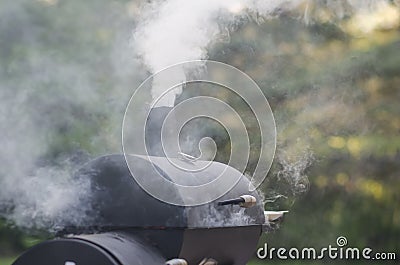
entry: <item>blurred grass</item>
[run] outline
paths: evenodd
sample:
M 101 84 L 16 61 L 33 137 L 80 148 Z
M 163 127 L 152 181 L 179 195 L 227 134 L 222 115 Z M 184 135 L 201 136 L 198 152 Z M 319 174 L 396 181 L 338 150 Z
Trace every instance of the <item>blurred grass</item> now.
M 1 258 L 0 259 L 0 265 L 11 265 L 13 263 L 16 258 L 14 257 L 9 257 L 3 258 L 5 257 Z

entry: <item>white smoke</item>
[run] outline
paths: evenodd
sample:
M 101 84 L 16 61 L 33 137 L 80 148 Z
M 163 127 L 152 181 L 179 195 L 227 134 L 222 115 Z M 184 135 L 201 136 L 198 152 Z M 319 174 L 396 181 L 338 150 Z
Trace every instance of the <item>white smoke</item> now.
M 388 3 L 384 0 L 367 0 L 318 1 L 302 0 L 221 0 L 217 1 L 211 0 L 154 0 L 144 5 L 141 12 L 140 21 L 134 32 L 134 47 L 151 73 L 155 73 L 171 65 L 186 61 L 207 59 L 210 46 L 219 41 L 229 39 L 229 31 L 237 23 L 254 18 L 261 21 L 271 16 L 300 9 L 306 22 L 310 22 L 315 11 L 324 8 L 330 11 L 341 20 L 347 13 L 356 13 L 374 10 L 379 5 Z M 181 94 L 181 88 L 179 87 L 166 96 L 158 104 L 164 106 L 173 106 L 176 95 Z M 164 80 L 153 80 L 153 97 L 162 93 L 167 89 Z M 185 72 L 189 69 L 182 69 L 181 73 L 169 78 L 175 85 L 185 80 Z
M 97 216 L 88 215 L 90 208 L 90 183 L 88 179 L 75 179 L 72 174 L 93 156 L 106 153 L 120 152 L 120 126 L 123 111 L 130 93 L 131 86 L 140 82 L 139 77 L 144 72 L 125 70 L 129 68 L 138 68 L 132 60 L 126 60 L 131 52 L 129 45 L 129 35 L 131 23 L 126 15 L 122 16 L 125 6 L 113 5 L 111 11 L 105 7 L 110 1 L 100 1 L 95 4 L 91 3 L 90 8 L 80 1 L 68 1 L 64 2 L 19 0 L 19 1 L 0 1 L 0 15 L 2 19 L 0 26 L 0 123 L 0 217 L 5 218 L 8 222 L 21 228 L 55 231 L 66 225 L 83 225 Z M 112 88 L 107 93 L 103 80 L 98 79 L 107 72 L 107 82 L 112 82 Z M 92 8 L 98 8 L 101 12 L 97 13 Z M 71 14 L 80 14 L 79 18 Z
M 239 206 L 231 206 L 223 208 L 212 205 L 206 205 L 194 214 L 195 216 L 193 219 L 193 227 L 224 227 L 245 226 L 253 224 L 256 224 L 256 220 L 249 215 L 245 213 L 246 208 L 239 208 Z
M 228 8 L 232 5 L 232 1 L 227 0 L 219 1 L 195 1 L 176 0 L 172 1 L 155 1 L 144 7 L 143 14 L 134 34 L 134 44 L 139 56 L 141 56 L 146 65 L 153 74 L 168 66 L 181 62 L 200 59 L 205 59 L 207 56 L 207 46 L 220 35 L 221 31 L 216 20 L 219 16 L 220 11 Z M 176 94 L 181 93 L 181 88 L 177 88 L 169 96 L 164 98 L 159 104 L 165 106 L 173 106 Z M 165 91 L 165 80 L 153 80 L 153 97 L 161 92 Z M 178 83 L 185 81 L 184 68 L 182 72 L 171 78 L 173 82 Z

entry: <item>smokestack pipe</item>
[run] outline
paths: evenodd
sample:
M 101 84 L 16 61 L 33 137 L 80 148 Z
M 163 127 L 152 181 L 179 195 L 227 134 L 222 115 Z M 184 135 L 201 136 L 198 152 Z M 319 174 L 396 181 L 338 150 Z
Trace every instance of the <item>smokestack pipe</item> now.
M 146 136 L 145 141 L 148 155 L 152 156 L 163 157 L 165 156 L 162 145 L 161 141 L 161 137 L 162 126 L 167 116 L 172 109 L 172 107 L 166 107 L 158 107 L 152 108 L 149 114 L 147 121 L 145 130 Z

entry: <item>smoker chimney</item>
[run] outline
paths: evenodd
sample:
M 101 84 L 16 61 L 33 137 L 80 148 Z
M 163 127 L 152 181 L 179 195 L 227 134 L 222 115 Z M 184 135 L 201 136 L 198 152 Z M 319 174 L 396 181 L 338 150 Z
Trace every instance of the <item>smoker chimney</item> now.
M 148 117 L 145 129 L 145 141 L 148 155 L 153 156 L 165 156 L 161 142 L 161 131 L 163 123 L 166 118 L 168 114 L 172 109 L 172 107 L 167 107 L 163 106 L 161 107 L 156 107 L 151 109 Z

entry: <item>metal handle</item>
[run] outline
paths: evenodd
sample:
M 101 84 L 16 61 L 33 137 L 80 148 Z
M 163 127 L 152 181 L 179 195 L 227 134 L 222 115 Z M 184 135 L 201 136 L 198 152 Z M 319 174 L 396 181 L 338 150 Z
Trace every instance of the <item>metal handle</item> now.
M 227 205 L 238 205 L 241 207 L 245 208 L 249 208 L 255 206 L 257 201 L 255 197 L 250 195 L 243 195 L 238 198 L 222 201 L 218 202 L 219 207 L 220 206 Z

